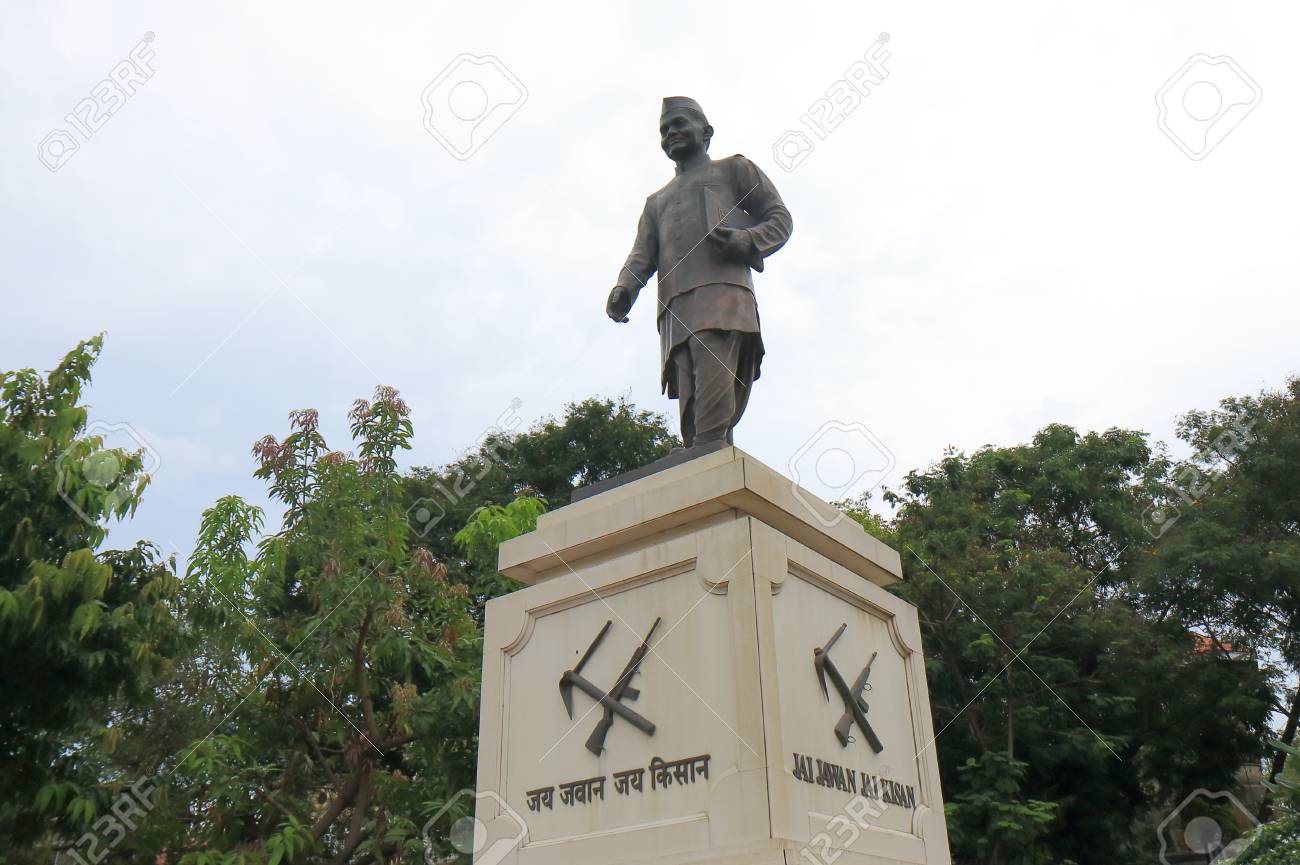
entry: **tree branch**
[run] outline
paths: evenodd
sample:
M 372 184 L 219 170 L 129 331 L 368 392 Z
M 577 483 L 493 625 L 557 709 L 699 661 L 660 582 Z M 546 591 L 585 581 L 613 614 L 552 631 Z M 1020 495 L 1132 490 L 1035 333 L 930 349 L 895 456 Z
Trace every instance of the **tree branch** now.
M 260 797 L 270 804 L 283 815 L 287 819 L 291 821 L 296 819 L 294 815 L 281 803 L 273 795 L 268 792 L 262 790 L 258 792 Z
M 367 763 L 361 770 L 362 780 L 356 801 L 352 808 L 347 837 L 337 856 L 331 861 L 331 865 L 344 865 L 367 834 L 364 827 L 366 812 L 371 792 L 370 773 L 370 767 Z
M 381 750 L 388 750 L 399 747 L 413 741 L 421 737 L 416 733 L 397 734 L 380 744 Z
M 335 798 L 331 800 L 315 823 L 311 826 L 311 834 L 314 841 L 318 841 L 330 828 L 338 818 L 342 811 L 350 804 L 357 793 L 363 777 L 366 773 L 362 771 L 352 777 Z
M 290 720 L 302 733 L 312 751 L 330 780 L 331 784 L 337 787 L 339 782 L 313 733 L 302 721 L 292 714 L 287 714 Z
M 362 623 L 354 653 L 354 684 L 359 697 L 367 730 L 373 741 L 381 741 L 383 737 L 380 733 L 375 719 L 373 703 L 370 695 L 368 677 L 365 664 L 365 656 L 364 652 L 366 639 L 373 614 L 373 610 L 368 609 Z

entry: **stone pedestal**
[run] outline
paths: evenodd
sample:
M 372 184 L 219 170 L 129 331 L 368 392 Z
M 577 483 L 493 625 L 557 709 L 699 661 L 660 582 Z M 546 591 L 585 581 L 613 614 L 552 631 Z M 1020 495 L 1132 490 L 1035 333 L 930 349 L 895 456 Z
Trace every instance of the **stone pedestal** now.
M 620 863 L 871 863 L 949 863 L 949 857 L 916 610 L 883 589 L 901 577 L 899 555 L 828 505 L 736 448 L 729 447 L 545 514 L 535 531 L 501 545 L 499 569 L 531 586 L 488 603 L 485 639 L 478 775 L 479 865 L 616 865 Z

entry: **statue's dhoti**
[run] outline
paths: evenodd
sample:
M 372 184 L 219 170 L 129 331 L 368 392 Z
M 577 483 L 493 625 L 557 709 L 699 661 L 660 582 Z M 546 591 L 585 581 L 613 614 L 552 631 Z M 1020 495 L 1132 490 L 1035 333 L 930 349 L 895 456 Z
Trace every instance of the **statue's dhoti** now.
M 731 431 L 745 410 L 752 384 L 759 376 L 763 352 L 756 304 L 750 288 L 728 284 L 709 284 L 676 296 L 658 320 L 661 339 L 662 383 L 668 396 L 679 400 L 682 439 L 686 446 L 731 440 Z
M 704 330 L 692 335 L 673 350 L 667 371 L 679 402 L 680 426 L 683 441 L 686 447 L 720 441 L 732 442 L 732 430 L 744 412 L 757 368 L 754 358 L 754 347 L 760 342 L 757 334 L 736 331 Z

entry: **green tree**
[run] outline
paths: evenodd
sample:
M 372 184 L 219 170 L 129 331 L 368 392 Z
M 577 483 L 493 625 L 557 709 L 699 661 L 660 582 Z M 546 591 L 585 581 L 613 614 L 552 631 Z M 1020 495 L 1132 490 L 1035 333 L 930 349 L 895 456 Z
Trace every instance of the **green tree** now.
M 1161 499 L 1165 518 L 1157 554 L 1150 559 L 1145 587 L 1152 615 L 1172 615 L 1190 622 L 1212 638 L 1212 647 L 1221 654 L 1238 647 L 1275 662 L 1278 682 L 1293 681 L 1300 670 L 1300 457 L 1300 379 L 1293 378 L 1280 390 L 1223 400 L 1214 411 L 1191 411 L 1179 421 L 1179 437 L 1194 449 L 1191 457 L 1176 467 Z M 1300 722 L 1300 690 L 1279 687 L 1272 707 L 1282 719 L 1281 742 L 1294 744 Z M 1276 780 L 1287 761 L 1287 750 L 1277 750 L 1269 778 Z
M 380 387 L 371 401 L 358 400 L 351 413 L 356 458 L 328 449 L 313 410 L 292 412 L 290 433 L 282 441 L 269 436 L 256 443 L 257 472 L 286 510 L 281 530 L 260 539 L 261 510 L 231 495 L 206 511 L 183 587 L 195 658 L 169 692 L 186 705 L 172 710 L 171 740 L 145 752 L 154 759 L 176 755 L 152 768 L 162 780 L 163 796 L 147 827 L 127 840 L 121 854 L 128 858 L 163 849 L 169 861 L 197 865 L 246 863 L 416 861 L 424 856 L 423 822 L 474 780 L 481 636 L 472 618 L 466 587 L 447 582 L 446 569 L 426 548 L 409 545 L 406 506 L 394 456 L 413 436 L 407 408 L 394 390 Z M 159 730 L 142 718 L 135 735 L 156 738 Z
M 106 448 L 102 437 L 89 428 L 86 408 L 80 401 L 102 347 L 102 335 L 78 344 L 46 377 L 31 369 L 0 372 L 0 651 L 6 662 L 0 666 L 0 837 L 26 843 L 50 830 L 77 832 L 103 811 L 113 791 L 96 776 L 97 752 L 114 747 L 119 731 L 108 725 L 115 705 L 147 701 L 155 676 L 164 671 L 175 651 L 177 633 L 171 604 L 177 585 L 174 566 L 147 542 L 122 551 L 101 550 L 108 520 L 133 514 L 147 481 L 142 453 Z
M 1300 748 L 1274 740 L 1270 744 L 1290 757 L 1279 769 L 1279 775 L 1268 785 L 1276 794 L 1274 819 L 1262 826 L 1242 840 L 1245 845 L 1239 854 L 1226 861 L 1225 865 L 1291 865 L 1300 861 Z
M 486 505 L 475 510 L 465 527 L 454 536 L 454 540 L 463 551 L 466 559 L 475 566 L 484 570 L 495 570 L 499 545 L 505 541 L 535 529 L 538 517 L 545 511 L 545 501 L 539 498 L 523 496 L 506 505 Z
M 624 400 L 590 398 L 567 406 L 562 420 L 546 419 L 527 431 L 493 428 L 473 451 L 442 468 L 417 467 L 405 481 L 412 542 L 425 545 L 448 566 L 450 580 L 468 586 L 475 601 L 475 614 L 481 624 L 483 604 L 489 599 L 519 587 L 496 571 L 494 559 L 465 557 L 454 536 L 481 507 L 506 506 L 520 497 L 539 497 L 556 509 L 569 503 L 574 489 L 642 466 L 666 454 L 680 441 L 670 433 L 664 416 L 639 409 Z M 491 519 L 490 512 L 479 519 Z
M 886 496 L 899 509 L 888 540 L 900 547 L 907 578 L 896 591 L 919 608 L 950 828 L 957 861 L 998 865 L 1075 862 L 1085 865 L 1113 865 L 1139 853 L 1155 836 L 1134 822 L 1194 787 L 1228 783 L 1243 760 L 1255 753 L 1267 706 L 1267 686 L 1256 667 L 1199 652 L 1183 621 L 1142 616 L 1133 582 L 1134 563 L 1147 554 L 1150 538 L 1141 526 L 1144 506 L 1163 483 L 1168 464 L 1150 451 L 1143 434 L 1120 430 L 1082 436 L 1067 426 L 1045 427 L 1029 445 L 983 449 L 970 456 L 952 452 L 929 470 L 908 474 L 901 491 Z
M 155 787 L 148 818 L 110 851 L 110 861 L 134 862 L 161 852 L 172 863 L 238 863 L 404 861 L 425 855 L 424 822 L 450 804 L 456 817 L 473 805 L 456 793 L 474 786 L 481 636 L 473 616 L 486 596 L 472 596 L 465 580 L 450 580 L 445 560 L 485 585 L 495 573 L 495 546 L 532 527 L 546 504 L 524 493 L 544 489 L 567 501 L 569 484 L 611 475 L 665 452 L 671 443 L 661 418 L 610 402 L 590 401 L 571 407 L 563 423 L 549 422 L 481 449 L 435 476 L 451 481 L 467 468 L 488 467 L 481 490 L 461 500 L 426 543 L 440 543 L 443 555 L 435 555 L 410 527 L 410 481 L 397 474 L 395 456 L 413 437 L 406 407 L 394 391 L 381 389 L 351 412 L 356 459 L 328 449 L 312 411 L 293 412 L 289 436 L 256 443 L 257 472 L 286 510 L 282 527 L 264 537 L 262 510 L 233 496 L 222 498 L 203 514 L 199 538 L 173 604 L 184 625 L 175 669 L 154 682 L 153 700 L 114 707 L 115 750 L 87 749 L 85 771 L 101 780 L 103 799 L 143 779 Z M 55 788 L 44 798 L 47 811 L 69 808 L 71 791 Z M 69 837 L 110 804 L 96 799 L 94 811 L 79 810 Z M 552 461 L 557 448 L 571 454 L 563 485 Z

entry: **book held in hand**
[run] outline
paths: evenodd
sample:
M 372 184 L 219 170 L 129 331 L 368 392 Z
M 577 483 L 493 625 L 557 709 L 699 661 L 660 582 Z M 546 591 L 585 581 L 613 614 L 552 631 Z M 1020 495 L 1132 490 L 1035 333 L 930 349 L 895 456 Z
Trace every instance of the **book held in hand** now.
M 710 231 L 719 226 L 736 229 L 752 228 L 757 222 L 736 202 L 726 202 L 713 187 L 703 186 L 702 191 L 703 216 L 706 229 Z

